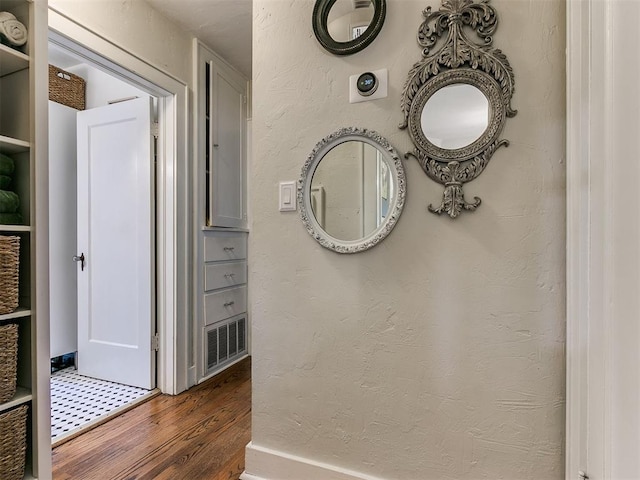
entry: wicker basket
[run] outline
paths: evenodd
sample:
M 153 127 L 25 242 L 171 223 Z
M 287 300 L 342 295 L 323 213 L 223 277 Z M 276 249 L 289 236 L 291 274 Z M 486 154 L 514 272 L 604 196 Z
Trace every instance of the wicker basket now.
M 16 236 L 0 236 L 0 315 L 11 313 L 17 308 L 18 304 L 19 276 L 19 257 L 20 237 Z
M 26 449 L 27 412 L 28 407 L 23 405 L 0 415 L 0 479 L 5 480 L 22 480 L 24 476 Z
M 85 80 L 77 75 L 72 74 L 52 65 L 49 65 L 49 100 L 80 110 L 85 110 Z
M 17 367 L 18 341 L 18 327 L 15 323 L 10 325 L 0 326 L 0 403 L 8 402 L 14 396 L 16 389 Z

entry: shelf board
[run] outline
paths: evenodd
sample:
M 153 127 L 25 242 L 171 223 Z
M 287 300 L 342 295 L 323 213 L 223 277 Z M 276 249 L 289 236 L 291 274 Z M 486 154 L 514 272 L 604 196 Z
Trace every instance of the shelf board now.
M 23 53 L 0 43 L 0 77 L 6 75 L 25 69 L 29 67 L 29 57 Z
M 33 476 L 31 466 L 28 461 L 27 464 L 25 466 L 25 470 L 23 480 L 37 480 L 37 478 Z
M 0 135 L 0 152 L 8 155 L 25 152 L 29 150 L 30 146 L 29 142 L 13 138 Z
M 20 225 L 8 225 L 0 224 L 0 232 L 28 232 L 32 231 L 30 226 Z
M 202 231 L 207 232 L 211 231 L 228 232 L 233 232 L 248 233 L 251 231 L 247 228 L 239 227 L 226 227 L 210 226 L 206 226 L 206 225 L 201 227 Z
M 16 392 L 14 396 L 10 401 L 0 404 L 0 412 L 5 411 L 16 406 L 26 403 L 32 400 L 32 395 L 30 390 L 22 387 L 17 387 Z
M 30 316 L 32 313 L 30 309 L 28 308 L 23 307 L 19 307 L 13 312 L 8 314 L 0 315 L 0 321 L 4 321 L 9 320 L 26 317 Z

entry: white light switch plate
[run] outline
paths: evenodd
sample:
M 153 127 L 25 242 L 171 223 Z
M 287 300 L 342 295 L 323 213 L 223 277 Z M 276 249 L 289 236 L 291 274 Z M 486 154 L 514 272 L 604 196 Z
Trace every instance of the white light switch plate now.
M 280 182 L 279 187 L 279 211 L 295 211 L 297 208 L 297 201 L 296 181 L 288 181 L 286 182 Z

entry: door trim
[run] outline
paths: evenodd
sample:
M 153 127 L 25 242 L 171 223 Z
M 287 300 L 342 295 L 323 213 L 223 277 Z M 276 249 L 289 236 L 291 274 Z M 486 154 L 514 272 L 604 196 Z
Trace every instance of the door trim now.
M 578 471 L 587 469 L 586 446 L 582 441 L 586 436 L 587 395 L 585 377 L 588 365 L 586 354 L 588 344 L 589 242 L 589 201 L 588 174 L 591 142 L 584 140 L 589 138 L 590 112 L 589 58 L 590 54 L 589 37 L 589 18 L 591 7 L 589 2 L 567 1 L 567 31 L 566 98 L 567 104 L 566 125 L 567 145 L 566 210 L 567 214 L 566 227 L 567 242 L 566 263 L 566 320 L 567 324 L 566 341 L 566 395 L 565 478 L 578 478 Z
M 158 98 L 158 117 L 159 127 L 156 196 L 157 268 L 157 319 L 160 338 L 157 366 L 158 386 L 163 393 L 176 394 L 188 389 L 187 372 L 191 361 L 188 357 L 188 330 L 187 319 L 191 318 L 190 292 L 191 278 L 188 268 L 191 251 L 191 243 L 188 239 L 192 218 L 188 207 L 189 177 L 188 172 L 189 146 L 186 140 L 188 136 L 188 85 L 129 52 L 50 7 L 49 12 L 49 40 L 61 46 L 113 75 L 124 79 Z
M 637 283 L 629 274 L 629 270 L 637 271 L 639 221 L 634 209 L 639 170 L 634 167 L 638 151 L 637 141 L 628 134 L 627 125 L 637 125 L 637 99 L 632 95 L 625 98 L 621 93 L 629 83 L 637 84 L 638 68 L 625 54 L 637 45 L 638 34 L 634 24 L 640 11 L 635 3 L 615 0 L 569 0 L 567 4 L 567 351 L 566 478 L 578 478 L 579 469 L 592 478 L 629 478 L 636 476 L 640 462 L 637 455 L 637 435 L 640 430 L 640 414 L 628 405 L 640 390 L 640 384 L 633 368 L 637 363 L 638 314 Z

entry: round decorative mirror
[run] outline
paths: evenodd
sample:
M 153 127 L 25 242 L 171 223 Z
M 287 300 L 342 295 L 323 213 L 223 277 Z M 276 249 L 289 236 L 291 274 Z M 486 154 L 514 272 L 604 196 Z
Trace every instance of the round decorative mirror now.
M 489 106 L 488 99 L 478 88 L 467 84 L 459 83 L 446 86 L 435 92 L 426 102 L 421 114 L 421 127 L 428 141 L 438 147 L 445 149 L 458 149 L 469 145 L 478 140 L 488 127 L 489 119 Z
M 427 176 L 445 188 L 439 205 L 429 204 L 428 209 L 433 213 L 455 218 L 465 211 L 474 211 L 481 205 L 481 199 L 475 195 L 471 201 L 465 198 L 464 185 L 474 180 L 484 171 L 496 150 L 509 145 L 508 140 L 499 138 L 507 118 L 513 117 L 518 113 L 510 106 L 515 89 L 515 75 L 505 53 L 491 45 L 498 26 L 498 15 L 490 0 L 443 0 L 437 11 L 430 6 L 423 11 L 424 19 L 418 30 L 418 42 L 423 57 L 410 69 L 402 94 L 401 106 L 404 118 L 398 127 L 408 130 L 415 147 L 408 155 L 416 159 Z
M 327 30 L 332 39 L 340 43 L 348 42 L 357 38 L 363 34 L 371 23 L 374 17 L 375 10 L 371 0 L 363 0 L 359 1 L 349 0 L 336 0 L 329 13 L 327 20 Z
M 506 107 L 502 99 L 502 91 L 500 86 L 492 77 L 481 71 L 466 69 L 460 69 L 443 72 L 427 81 L 417 92 L 411 105 L 408 117 L 409 132 L 415 145 L 428 156 L 439 161 L 447 162 L 451 160 L 463 161 L 479 154 L 489 145 L 494 142 L 502 129 L 506 115 Z
M 340 253 L 356 253 L 373 247 L 388 235 L 395 225 L 404 205 L 406 186 L 404 168 L 394 148 L 376 132 L 351 127 L 342 129 L 326 137 L 317 144 L 304 165 L 298 187 L 298 200 L 302 220 L 310 234 L 324 247 Z
M 381 30 L 386 14 L 386 0 L 316 0 L 313 12 L 312 24 L 315 35 L 320 44 L 328 51 L 337 55 L 349 55 L 360 51 L 370 44 Z

